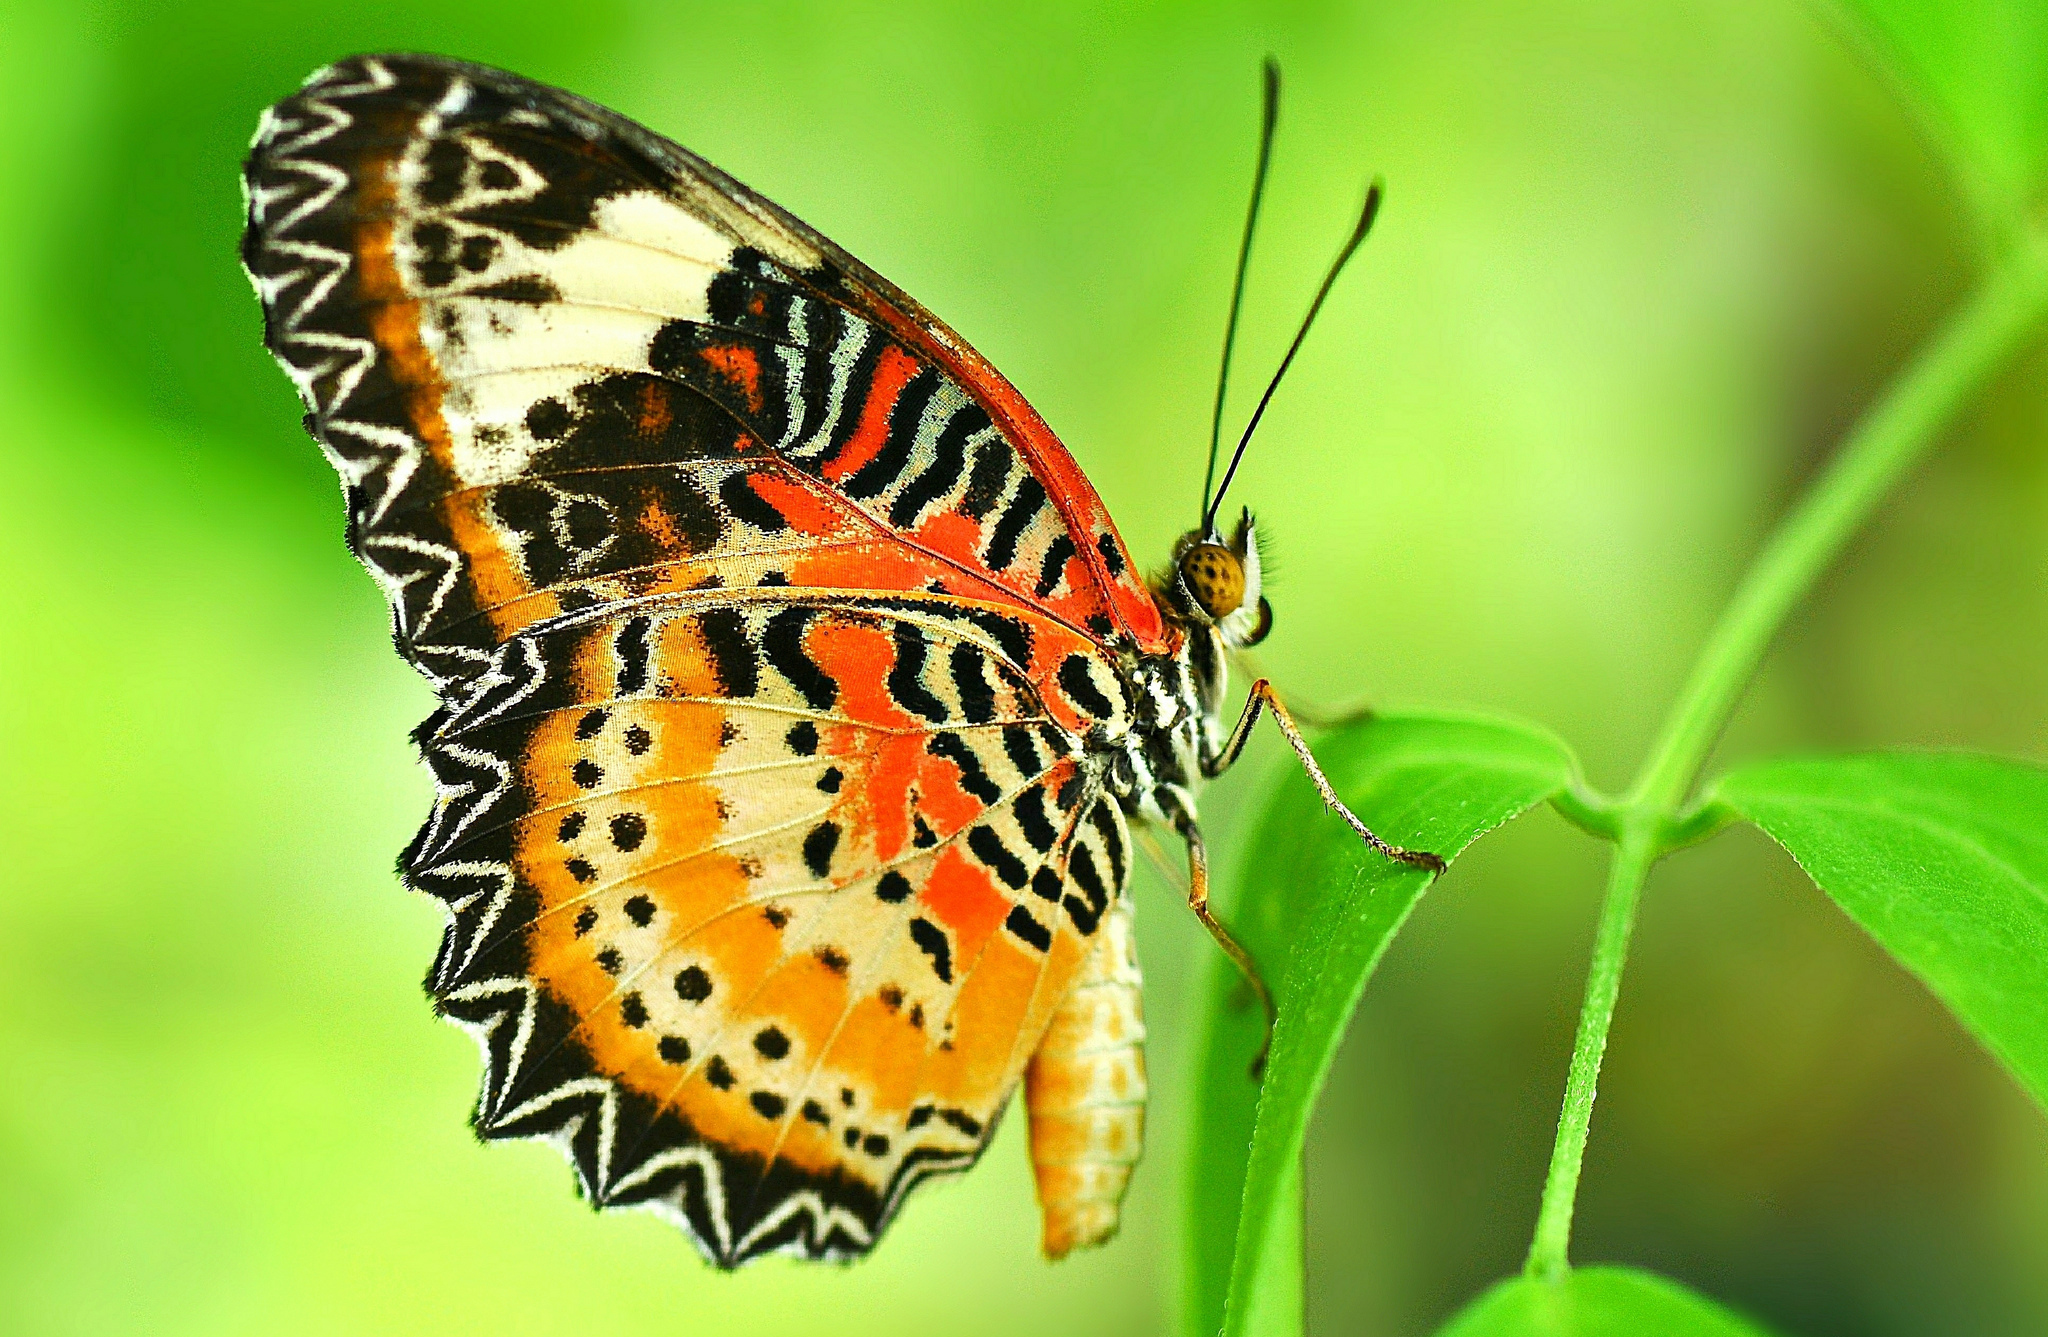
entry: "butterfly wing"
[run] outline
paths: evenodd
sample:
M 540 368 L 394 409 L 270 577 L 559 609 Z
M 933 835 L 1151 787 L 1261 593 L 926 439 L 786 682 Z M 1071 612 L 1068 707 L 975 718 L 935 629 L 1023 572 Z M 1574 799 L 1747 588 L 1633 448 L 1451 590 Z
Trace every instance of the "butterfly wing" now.
M 776 538 L 748 576 L 842 588 L 925 588 L 1031 608 L 1097 638 L 1158 648 L 1164 628 L 1099 499 L 1029 405 L 964 343 L 864 266 L 687 152 L 594 105 L 511 75 L 423 56 L 349 60 L 317 73 L 302 93 L 266 113 L 247 178 L 252 222 L 244 257 L 266 306 L 268 343 L 300 386 L 320 437 L 349 481 L 362 555 L 396 587 L 401 642 L 434 677 L 456 676 L 518 627 L 598 598 L 644 593 L 694 578 L 735 520 Z M 677 457 L 742 456 L 743 468 L 697 465 L 678 478 Z M 766 559 L 795 548 L 809 560 L 795 571 Z
M 1126 875 L 1126 835 L 1117 806 L 1081 780 L 1072 735 L 1045 715 L 1030 684 L 982 628 L 944 612 L 754 600 L 693 600 L 562 619 L 506 643 L 492 689 L 434 722 L 424 745 L 442 796 L 405 862 L 414 882 L 448 903 L 454 918 L 428 985 L 447 1014 L 477 1030 L 489 1059 L 476 1124 L 487 1137 L 550 1136 L 572 1156 L 588 1196 L 599 1205 L 652 1205 L 684 1223 L 714 1259 L 727 1266 L 774 1248 L 833 1257 L 864 1253 L 916 1181 L 975 1160 Z
M 662 1208 L 726 1266 L 773 1248 L 831 1257 L 863 1253 L 919 1178 L 972 1163 L 1126 874 L 1122 817 L 1078 762 L 1083 735 L 1132 711 L 1103 643 L 1155 644 L 1163 629 L 1095 495 L 1017 393 L 935 320 L 835 247 L 680 149 L 591 104 L 495 71 L 418 56 L 343 61 L 265 115 L 248 170 L 247 264 L 264 305 L 268 342 L 308 403 L 308 426 L 344 476 L 352 545 L 391 597 L 397 645 L 436 685 L 445 704 L 419 735 L 438 782 L 435 811 L 402 861 L 409 881 L 446 902 L 452 921 L 428 983 L 441 1009 L 477 1032 L 488 1062 L 476 1123 L 486 1137 L 547 1136 L 565 1147 L 594 1203 Z

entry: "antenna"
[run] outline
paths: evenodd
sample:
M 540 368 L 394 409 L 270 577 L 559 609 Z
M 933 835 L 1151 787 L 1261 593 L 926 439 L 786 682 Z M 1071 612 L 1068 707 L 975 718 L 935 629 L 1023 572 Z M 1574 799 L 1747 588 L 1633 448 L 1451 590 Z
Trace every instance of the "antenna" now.
M 1273 396 L 1301 346 L 1321 307 L 1338 276 L 1369 232 L 1377 214 L 1384 184 L 1376 178 L 1369 186 L 1358 222 L 1328 271 L 1301 325 L 1246 427 L 1213 500 L 1209 502 L 1203 518 L 1203 532 L 1208 532 L 1252 436 Z
M 1220 443 L 1220 426 L 1252 241 L 1264 190 L 1276 126 L 1280 75 L 1276 60 L 1269 55 L 1263 62 L 1263 111 L 1255 177 L 1241 243 L 1225 335 L 1212 420 L 1212 434 L 1203 488 L 1204 530 L 1211 511 L 1209 500 Z

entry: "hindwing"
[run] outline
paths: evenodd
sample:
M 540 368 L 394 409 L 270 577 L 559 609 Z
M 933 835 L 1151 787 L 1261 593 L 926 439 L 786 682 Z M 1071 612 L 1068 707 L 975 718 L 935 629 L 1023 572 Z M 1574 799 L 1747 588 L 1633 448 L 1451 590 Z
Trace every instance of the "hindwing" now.
M 477 1032 L 488 1062 L 476 1122 L 485 1137 L 548 1136 L 564 1146 L 594 1204 L 652 1206 L 684 1224 L 714 1260 L 728 1266 L 774 1248 L 827 1257 L 864 1253 L 917 1181 L 976 1159 L 1128 872 L 1122 814 L 1079 765 L 1079 742 L 1040 707 L 1035 690 L 979 627 L 933 601 L 923 608 L 700 597 L 562 619 L 513 639 L 497 653 L 493 690 L 428 723 L 423 750 L 441 782 L 435 813 L 403 860 L 410 881 L 446 901 L 453 921 L 427 985 L 445 1013 Z

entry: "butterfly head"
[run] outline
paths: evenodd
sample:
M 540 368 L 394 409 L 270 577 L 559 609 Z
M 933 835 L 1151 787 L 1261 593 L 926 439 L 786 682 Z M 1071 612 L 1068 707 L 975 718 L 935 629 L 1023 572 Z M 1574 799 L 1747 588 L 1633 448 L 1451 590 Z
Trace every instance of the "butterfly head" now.
M 1175 544 L 1173 568 L 1161 586 L 1168 613 L 1186 625 L 1214 628 L 1228 648 L 1255 646 L 1267 636 L 1272 624 L 1272 608 L 1262 593 L 1261 562 L 1253 517 L 1245 510 L 1233 534 L 1226 538 L 1215 528 L 1191 530 Z

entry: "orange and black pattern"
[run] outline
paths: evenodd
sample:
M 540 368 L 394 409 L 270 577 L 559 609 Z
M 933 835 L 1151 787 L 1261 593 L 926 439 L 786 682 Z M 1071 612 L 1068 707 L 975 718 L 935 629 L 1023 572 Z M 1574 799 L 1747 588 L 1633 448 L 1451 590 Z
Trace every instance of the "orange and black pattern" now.
M 1097 497 L 1063 448 L 1011 386 L 930 314 L 823 238 L 685 151 L 590 103 L 500 72 L 419 56 L 373 56 L 332 65 L 264 116 L 248 166 L 245 262 L 265 309 L 267 343 L 302 393 L 310 431 L 345 480 L 351 546 L 390 597 L 397 648 L 434 684 L 443 704 L 416 735 L 437 782 L 435 810 L 400 862 L 408 882 L 444 902 L 451 922 L 426 984 L 440 1011 L 474 1031 L 487 1061 L 475 1125 L 484 1137 L 544 1137 L 562 1146 L 593 1204 L 659 1209 L 723 1266 L 772 1250 L 841 1258 L 865 1253 L 918 1180 L 974 1161 L 1077 980 L 1108 978 L 1090 956 L 1129 875 L 1128 815 L 1160 815 L 1153 780 L 1186 771 L 1211 647 L 1163 618 Z M 1124 1034 L 1139 1036 L 1133 965 Z

